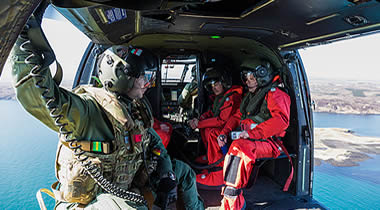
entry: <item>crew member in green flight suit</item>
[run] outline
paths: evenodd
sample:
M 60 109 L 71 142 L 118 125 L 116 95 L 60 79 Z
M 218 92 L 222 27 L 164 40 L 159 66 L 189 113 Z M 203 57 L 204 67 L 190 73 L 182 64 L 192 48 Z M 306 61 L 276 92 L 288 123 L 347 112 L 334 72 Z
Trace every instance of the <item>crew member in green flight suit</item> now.
M 191 69 L 192 80 L 190 83 L 186 84 L 179 97 L 178 98 L 178 103 L 179 105 L 182 109 L 182 111 L 187 118 L 188 119 L 192 119 L 193 117 L 197 117 L 197 114 L 195 108 L 194 109 L 195 103 L 195 99 L 198 95 L 198 82 L 196 76 L 196 66 L 193 66 L 192 71 Z
M 78 208 L 93 209 L 146 209 L 152 207 L 152 203 L 143 199 L 147 192 L 153 192 L 154 204 L 164 210 L 169 203 L 176 201 L 178 190 L 179 200 L 185 209 L 204 209 L 203 202 L 199 199 L 195 182 L 195 174 L 190 167 L 179 161 L 170 159 L 159 137 L 152 128 L 153 117 L 147 101 L 144 97 L 144 93 L 155 79 L 154 75 L 158 68 L 158 60 L 154 54 L 146 49 L 136 47 L 116 46 L 111 47 L 99 56 L 97 64 L 98 75 L 103 87 L 79 86 L 71 92 L 58 86 L 50 73 L 49 67 L 44 63 L 46 56 L 44 51 L 39 49 L 37 43 L 43 39 L 43 33 L 40 37 L 33 35 L 32 29 L 39 28 L 39 21 L 30 20 L 12 50 L 13 75 L 17 98 L 24 108 L 48 127 L 59 133 L 59 139 L 56 160 L 56 175 L 58 182 L 53 185 L 54 196 L 56 200 L 56 209 L 74 209 Z

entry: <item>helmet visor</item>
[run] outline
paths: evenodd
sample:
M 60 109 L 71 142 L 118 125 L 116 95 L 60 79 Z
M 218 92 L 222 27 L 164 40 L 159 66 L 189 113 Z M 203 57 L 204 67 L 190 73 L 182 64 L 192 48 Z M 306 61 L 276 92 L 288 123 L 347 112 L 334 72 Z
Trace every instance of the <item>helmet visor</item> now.
M 208 81 L 207 81 L 205 85 L 204 83 L 204 86 L 208 92 L 212 92 L 212 88 L 218 83 L 222 84 L 221 83 L 221 80 L 213 79 Z
M 246 82 L 248 77 L 251 75 L 252 75 L 256 78 L 261 78 L 265 77 L 269 74 L 268 69 L 263 66 L 259 66 L 255 68 L 257 69 L 244 68 L 242 69 L 241 74 L 241 80 L 244 82 Z
M 246 68 L 248 69 L 243 69 L 240 74 L 242 82 L 245 83 L 252 74 L 255 78 L 255 71 L 251 69 Z

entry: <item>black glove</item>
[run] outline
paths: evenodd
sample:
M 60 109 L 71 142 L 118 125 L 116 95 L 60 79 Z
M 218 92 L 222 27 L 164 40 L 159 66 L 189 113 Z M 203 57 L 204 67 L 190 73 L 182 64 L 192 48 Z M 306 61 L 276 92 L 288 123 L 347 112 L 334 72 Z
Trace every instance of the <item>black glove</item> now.
M 162 209 L 166 209 L 169 204 L 176 201 L 177 199 L 177 186 L 174 173 L 170 172 L 168 174 L 163 176 L 160 180 L 157 192 L 157 196 L 154 203 Z

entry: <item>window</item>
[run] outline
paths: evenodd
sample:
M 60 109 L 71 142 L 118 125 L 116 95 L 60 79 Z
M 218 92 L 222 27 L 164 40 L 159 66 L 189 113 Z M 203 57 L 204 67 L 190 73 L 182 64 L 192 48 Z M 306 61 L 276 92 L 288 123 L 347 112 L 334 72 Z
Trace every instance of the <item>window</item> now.
M 192 78 L 191 72 L 192 68 L 196 65 L 196 60 L 195 58 L 193 59 L 180 60 L 172 59 L 164 59 L 161 66 L 161 75 L 162 83 L 165 84 L 170 84 L 187 83 L 191 82 Z

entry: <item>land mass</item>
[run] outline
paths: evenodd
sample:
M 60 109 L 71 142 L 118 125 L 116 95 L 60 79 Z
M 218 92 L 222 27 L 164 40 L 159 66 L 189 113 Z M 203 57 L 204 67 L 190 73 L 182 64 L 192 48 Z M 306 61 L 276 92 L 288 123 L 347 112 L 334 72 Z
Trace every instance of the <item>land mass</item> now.
M 314 145 L 314 162 L 316 166 L 320 165 L 324 161 L 332 165 L 337 166 L 358 166 L 360 162 L 371 158 L 370 154 L 376 155 L 380 155 L 380 138 L 370 137 L 364 137 L 355 135 L 352 131 L 342 128 L 315 128 L 314 133 L 315 140 Z
M 315 103 L 315 112 L 322 112 L 346 114 L 380 114 L 380 93 L 380 87 L 379 82 L 371 81 L 361 81 L 339 80 L 323 80 L 314 79 L 310 81 L 311 98 Z
M 380 96 L 380 86 L 378 82 L 370 81 L 356 81 L 342 80 L 310 79 L 309 83 L 310 85 L 311 97 L 315 104 L 315 112 L 322 112 L 346 114 L 380 114 Z M 15 93 L 10 83 L 0 83 L 0 100 L 15 100 Z M 68 82 L 64 81 L 64 87 L 70 89 L 72 82 Z

